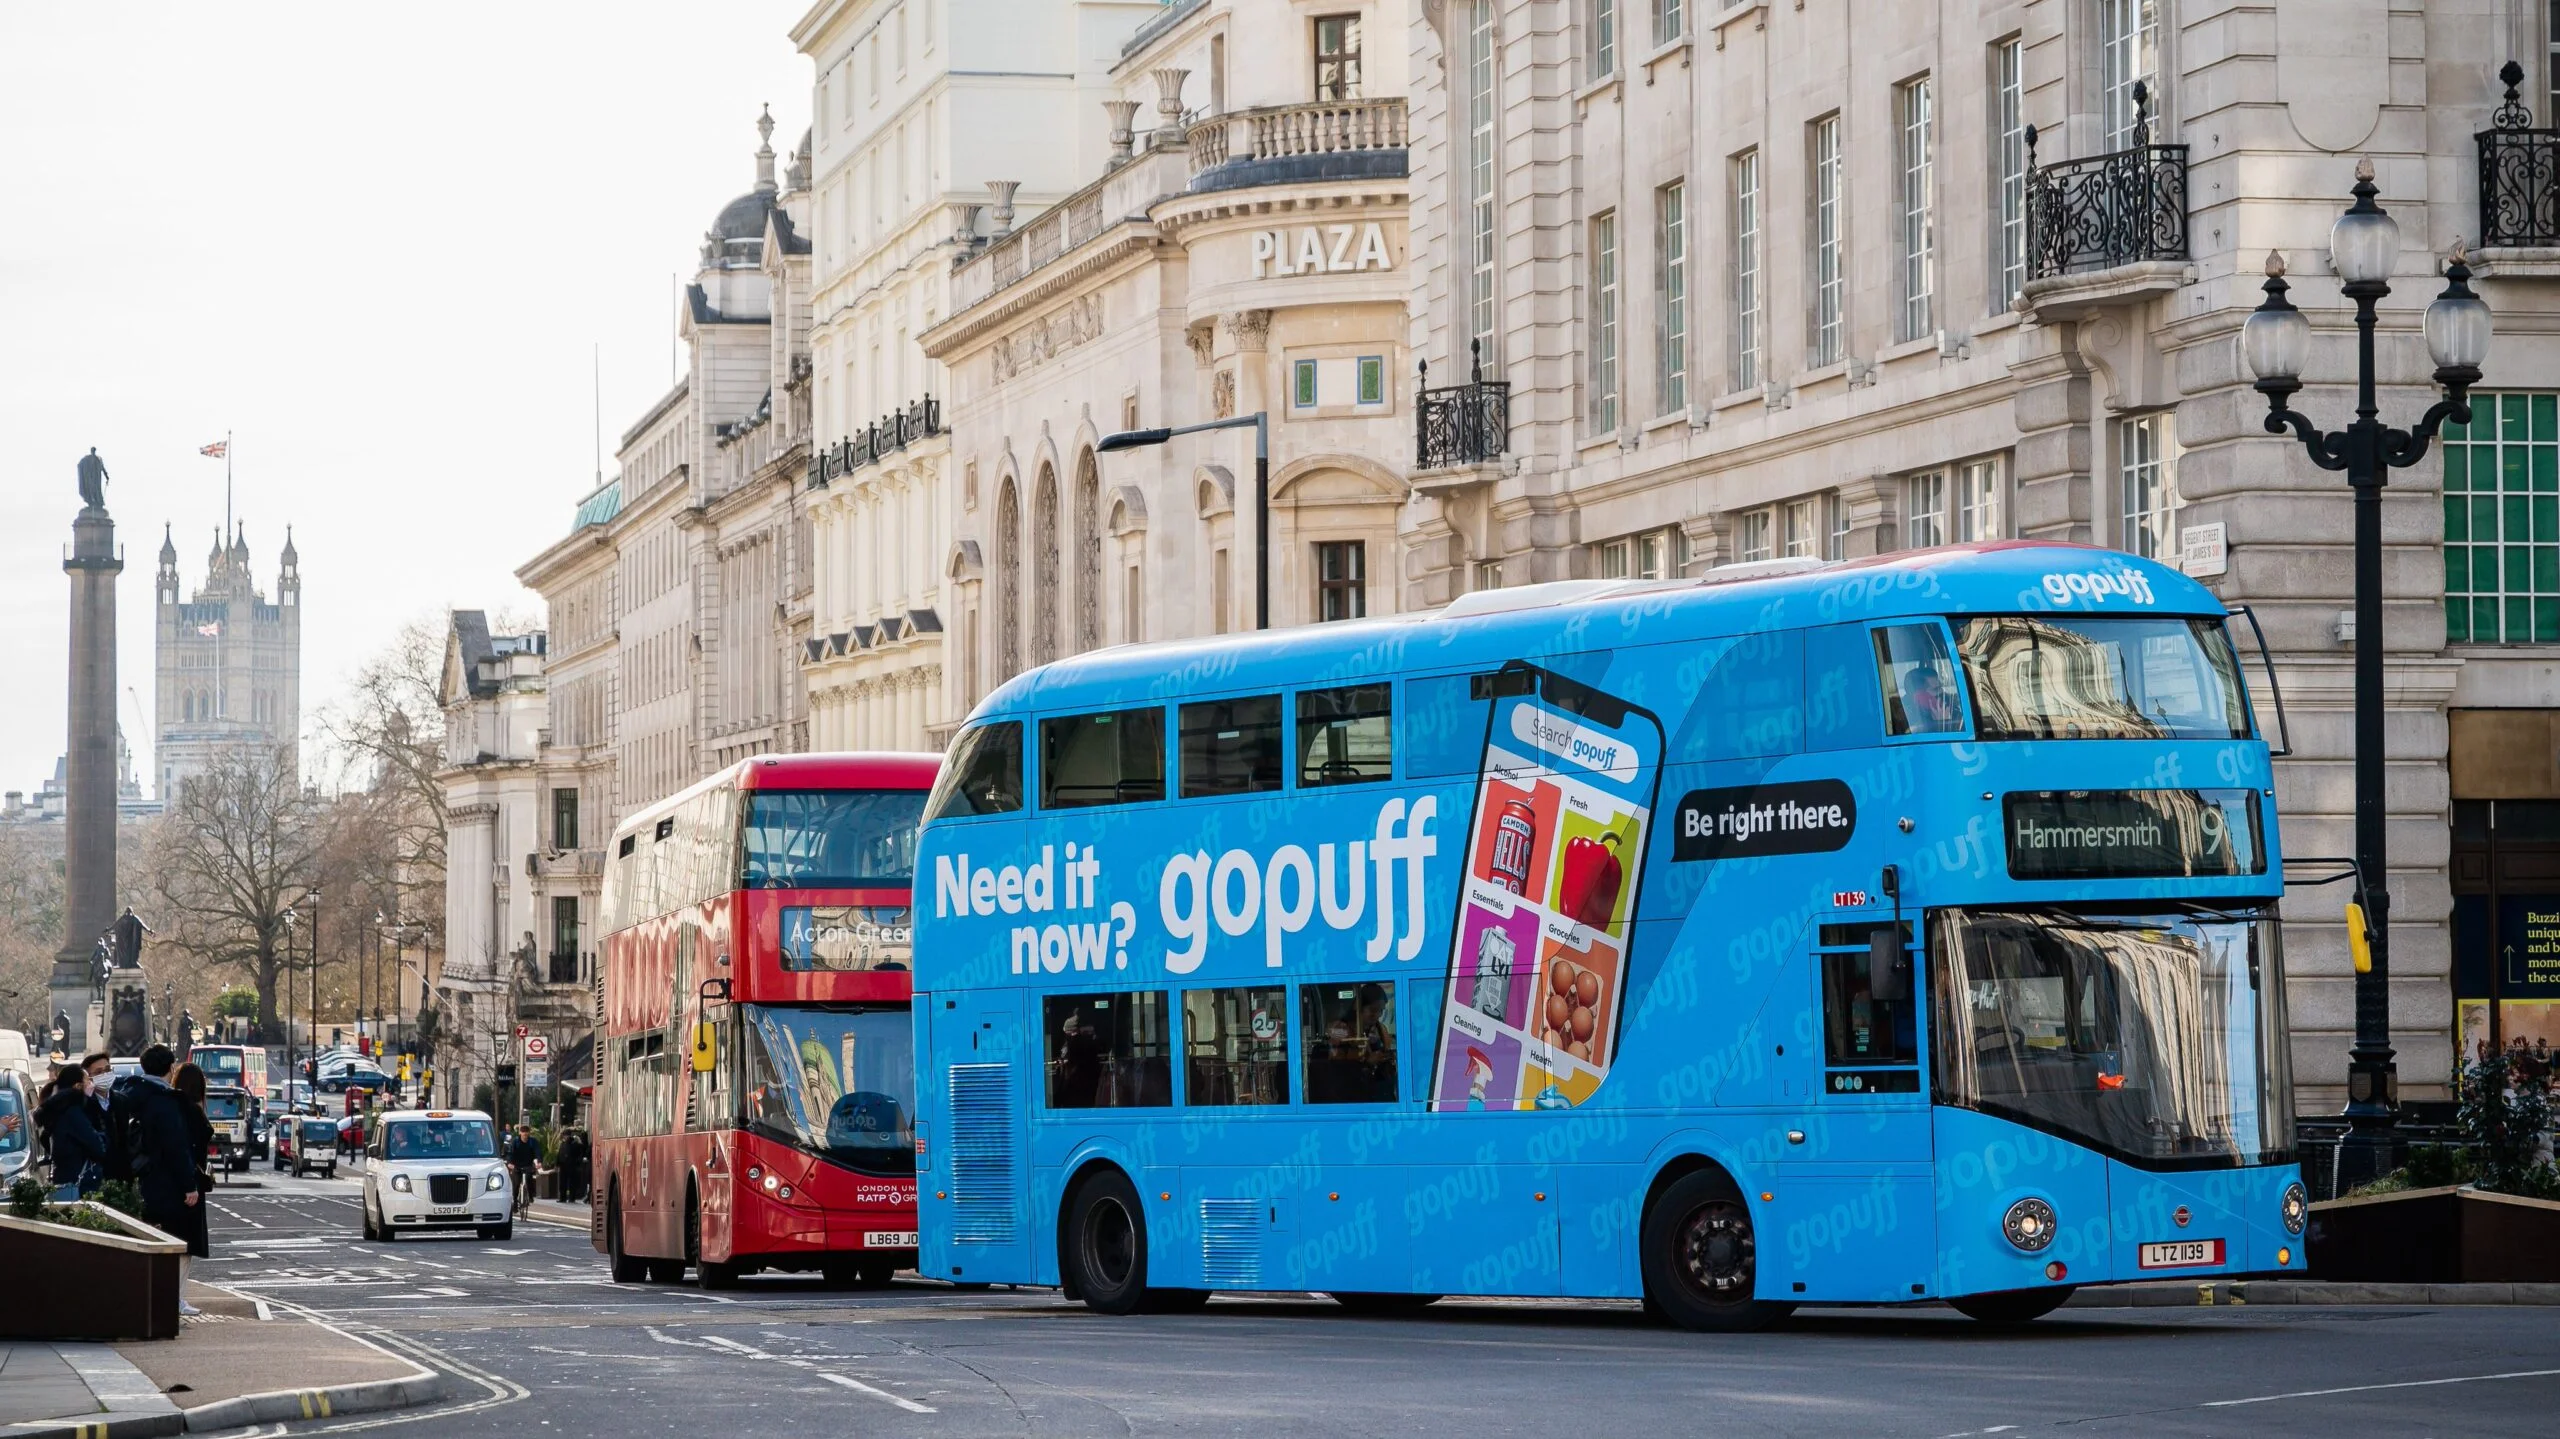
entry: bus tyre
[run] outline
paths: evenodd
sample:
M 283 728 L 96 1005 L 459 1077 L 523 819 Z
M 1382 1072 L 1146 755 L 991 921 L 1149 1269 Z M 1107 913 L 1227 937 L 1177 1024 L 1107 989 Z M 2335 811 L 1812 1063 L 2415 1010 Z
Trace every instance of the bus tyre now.
M 625 1249 L 625 1229 L 617 1188 L 610 1191 L 606 1213 L 606 1241 L 612 1282 L 623 1284 L 638 1284 L 648 1277 L 647 1261 L 628 1255 Z
M 1788 1313 L 1792 1305 L 1755 1300 L 1756 1247 L 1751 1214 L 1740 1192 L 1722 1172 L 1702 1169 L 1676 1180 L 1653 1201 L 1642 1220 L 1641 1265 L 1645 1297 L 1667 1322 L 1692 1331 L 1735 1332 L 1759 1329 Z
M 1376 1292 L 1332 1292 L 1327 1296 L 1347 1312 L 1357 1315 L 1376 1317 L 1392 1317 L 1416 1313 L 1438 1301 L 1440 1295 Z
M 2001 1326 L 2025 1324 L 2042 1317 L 2063 1305 L 2073 1293 L 2076 1285 L 2046 1288 L 1993 1292 L 1950 1299 L 1949 1303 L 1960 1313 L 1981 1323 Z
M 1145 1224 L 1139 1199 L 1128 1180 L 1116 1169 L 1101 1169 L 1078 1186 L 1068 1202 L 1063 1262 L 1072 1291 L 1095 1311 L 1116 1316 L 1138 1312 L 1147 1300 L 1147 1248 Z

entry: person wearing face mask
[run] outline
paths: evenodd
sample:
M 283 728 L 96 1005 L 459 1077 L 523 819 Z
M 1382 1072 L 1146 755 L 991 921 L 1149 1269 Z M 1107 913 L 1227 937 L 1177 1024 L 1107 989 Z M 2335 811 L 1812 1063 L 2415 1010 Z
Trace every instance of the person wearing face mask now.
M 41 1097 L 33 1123 L 47 1147 L 51 1163 L 55 1202 L 69 1202 L 94 1192 L 102 1183 L 106 1148 L 104 1137 L 92 1116 L 92 1079 L 84 1066 L 65 1063 Z

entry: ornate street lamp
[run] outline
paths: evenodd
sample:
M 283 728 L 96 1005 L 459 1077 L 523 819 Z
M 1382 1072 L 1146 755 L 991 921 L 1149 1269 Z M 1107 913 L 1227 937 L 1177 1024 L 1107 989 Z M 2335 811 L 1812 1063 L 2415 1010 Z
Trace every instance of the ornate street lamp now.
M 2357 418 L 2340 431 L 2324 432 L 2290 406 L 2309 346 L 2310 323 L 2287 299 L 2282 253 L 2269 253 L 2264 303 L 2244 322 L 2242 352 L 2271 408 L 2264 426 L 2279 435 L 2291 428 L 2319 468 L 2346 473 L 2354 496 L 2356 861 L 2370 956 L 2356 972 L 2356 1034 L 2350 1053 L 2346 1115 L 2350 1129 L 2339 1150 L 2337 1181 L 2340 1191 L 2397 1167 L 2396 1068 L 2390 1038 L 2383 658 L 2381 493 L 2389 470 L 2418 464 L 2444 421 L 2470 423 L 2469 389 L 2479 381 L 2491 334 L 2490 311 L 2468 287 L 2470 272 L 2458 243 L 2444 269 L 2446 288 L 2426 311 L 2423 329 L 2444 395 L 2410 431 L 2386 427 L 2377 417 L 2375 362 L 2376 312 L 2399 252 L 2399 227 L 2375 201 L 2374 170 L 2369 158 L 2358 165 L 2353 204 L 2333 227 L 2331 253 L 2343 294 L 2357 306 Z

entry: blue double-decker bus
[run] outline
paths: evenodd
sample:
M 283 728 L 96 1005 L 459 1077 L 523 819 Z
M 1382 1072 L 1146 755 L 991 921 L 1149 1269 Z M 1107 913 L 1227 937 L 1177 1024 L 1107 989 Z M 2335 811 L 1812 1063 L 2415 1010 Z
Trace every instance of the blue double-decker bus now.
M 2218 600 L 2175 571 L 2113 551 L 2012 542 L 1837 564 L 1777 561 L 1672 582 L 1573 581 L 1472 595 L 1430 614 L 1091 653 L 1023 675 L 986 698 L 956 737 L 920 838 L 915 964 L 921 1272 L 958 1281 L 1054 1285 L 1107 1313 L 1196 1306 L 1212 1291 L 1313 1291 L 1376 1312 L 1462 1295 L 1641 1297 L 1664 1320 L 1699 1329 L 1754 1327 L 1797 1305 L 1943 1300 L 1984 1321 L 2032 1320 L 2087 1283 L 2300 1271 L 2307 1204 L 2295 1158 L 2277 902 L 2282 888 L 2270 762 Z

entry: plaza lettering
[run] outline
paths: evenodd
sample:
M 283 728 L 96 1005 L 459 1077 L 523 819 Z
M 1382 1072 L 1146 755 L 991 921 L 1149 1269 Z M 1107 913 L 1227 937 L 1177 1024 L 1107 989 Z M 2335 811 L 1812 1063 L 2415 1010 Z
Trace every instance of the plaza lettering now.
M 1392 269 L 1394 264 L 1381 223 L 1371 222 L 1361 225 L 1342 224 L 1300 227 L 1294 231 L 1270 230 L 1256 232 L 1251 239 L 1251 273 L 1254 278 L 1308 274 Z

